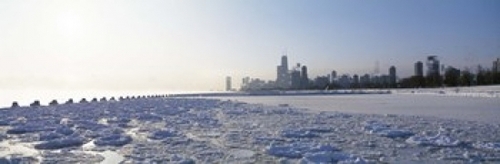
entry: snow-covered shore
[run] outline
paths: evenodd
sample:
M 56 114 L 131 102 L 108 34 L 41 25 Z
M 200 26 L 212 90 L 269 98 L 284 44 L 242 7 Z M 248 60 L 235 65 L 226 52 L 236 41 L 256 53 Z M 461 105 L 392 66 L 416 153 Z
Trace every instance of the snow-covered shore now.
M 392 93 L 403 94 L 415 94 L 434 95 L 449 96 L 472 97 L 495 98 L 500 98 L 500 85 L 494 85 L 490 86 L 484 86 L 462 87 L 457 87 L 435 88 L 426 88 L 404 89 L 395 89 L 391 90 Z
M 500 125 L 433 117 L 366 114 L 352 114 L 336 112 L 314 112 L 285 105 L 279 106 L 269 106 L 211 99 L 191 98 L 141 98 L 119 101 L 67 104 L 53 106 L 27 107 L 0 110 L 0 163 L 8 161 L 25 161 L 35 163 L 50 163 L 54 162 L 69 163 L 83 162 L 130 163 L 153 163 L 157 162 L 182 163 L 263 163 L 267 162 L 298 163 L 376 163 L 380 162 L 399 163 L 499 162 L 500 162 Z

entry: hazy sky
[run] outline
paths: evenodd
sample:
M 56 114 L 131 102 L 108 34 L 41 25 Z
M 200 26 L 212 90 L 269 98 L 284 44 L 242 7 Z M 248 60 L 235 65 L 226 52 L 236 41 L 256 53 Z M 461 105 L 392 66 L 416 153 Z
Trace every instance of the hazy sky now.
M 373 72 L 376 60 L 380 61 L 380 69 L 383 74 L 391 64 L 398 68 L 398 75 L 403 77 L 411 74 L 414 61 L 425 60 L 426 54 L 438 55 L 443 63 L 461 68 L 481 64 L 490 67 L 493 60 L 500 56 L 500 1 L 496 0 L 439 0 L 418 0 L 346 1 L 328 0 L 322 1 L 292 0 L 235 0 L 191 1 L 185 0 L 165 1 L 90 1 L 64 0 L 58 1 L 0 0 L 0 88 L 91 89 L 124 90 L 223 90 L 225 76 L 233 76 L 233 86 L 238 87 L 243 76 L 257 77 L 274 80 L 281 55 L 286 51 L 289 57 L 289 65 L 299 62 L 308 66 L 312 77 L 327 74 L 333 69 L 340 73 L 359 74 Z

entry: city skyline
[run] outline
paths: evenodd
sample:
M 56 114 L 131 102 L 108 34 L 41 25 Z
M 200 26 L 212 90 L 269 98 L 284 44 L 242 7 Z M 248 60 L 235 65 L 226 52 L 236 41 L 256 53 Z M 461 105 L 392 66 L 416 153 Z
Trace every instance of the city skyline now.
M 139 90 L 225 90 L 225 76 L 232 76 L 232 86 L 239 86 L 243 77 L 248 76 L 275 80 L 277 60 L 285 52 L 289 58 L 289 67 L 298 62 L 308 66 L 308 77 L 324 76 L 334 70 L 340 75 L 345 73 L 362 75 L 373 72 L 377 65 L 384 74 L 393 64 L 399 77 L 407 77 L 413 74 L 415 61 L 425 61 L 426 56 L 437 55 L 443 64 L 455 66 L 460 69 L 480 65 L 489 68 L 500 55 L 500 2 L 496 1 L 367 1 L 318 1 L 314 2 L 296 1 L 221 1 L 208 2 L 202 1 L 158 1 L 136 2 L 74 1 L 0 1 L 0 78 L 7 79 L 0 82 L 0 89 L 20 88 Z

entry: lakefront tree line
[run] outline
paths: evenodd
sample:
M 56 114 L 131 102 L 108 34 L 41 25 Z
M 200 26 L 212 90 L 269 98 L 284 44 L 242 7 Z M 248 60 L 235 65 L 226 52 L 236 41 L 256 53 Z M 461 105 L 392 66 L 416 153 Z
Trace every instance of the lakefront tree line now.
M 437 87 L 441 87 L 443 86 L 448 87 L 465 86 L 488 85 L 500 84 L 500 72 L 494 69 L 486 69 L 479 64 L 476 71 L 474 72 L 469 69 L 460 70 L 452 67 L 448 67 L 448 68 L 444 70 L 444 75 L 440 76 L 431 76 L 433 75 L 421 76 L 415 75 L 410 77 L 401 79 L 399 82 L 399 87 L 406 88 L 414 88 Z

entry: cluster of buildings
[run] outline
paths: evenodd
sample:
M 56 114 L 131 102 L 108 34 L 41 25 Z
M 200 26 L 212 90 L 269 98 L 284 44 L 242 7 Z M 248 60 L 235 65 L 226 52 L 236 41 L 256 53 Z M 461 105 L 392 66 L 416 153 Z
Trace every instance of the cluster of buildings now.
M 397 75 L 396 66 L 390 66 L 386 74 L 382 74 L 378 73 L 378 66 L 375 73 L 360 75 L 355 74 L 353 75 L 346 74 L 338 75 L 334 69 L 331 73 L 324 76 L 318 76 L 313 79 L 309 79 L 307 66 L 298 63 L 290 68 L 288 64 L 288 58 L 285 54 L 281 59 L 280 65 L 277 66 L 277 71 L 276 80 L 264 80 L 257 78 L 253 78 L 247 77 L 243 78 L 240 90 L 246 91 L 251 90 L 292 90 L 315 89 L 333 89 L 356 88 L 385 88 L 408 87 L 435 87 L 452 84 L 458 84 L 459 80 L 463 73 L 458 69 L 451 66 L 445 67 L 440 62 L 437 56 L 428 56 L 425 62 L 426 71 L 424 75 L 424 63 L 418 60 L 414 65 L 414 74 L 411 78 L 398 79 Z M 493 66 L 491 70 L 494 74 L 500 74 L 500 57 L 493 62 Z M 231 87 L 231 78 L 227 76 L 226 83 L 226 90 L 233 90 Z M 493 81 L 498 77 L 493 76 Z
M 423 62 L 419 61 L 417 61 L 414 65 L 414 75 L 413 77 L 417 79 L 418 87 L 420 87 L 424 86 L 424 82 L 434 86 L 439 86 L 442 80 L 441 75 L 441 71 L 442 65 L 441 67 L 440 62 L 437 56 L 428 56 L 427 59 L 426 63 L 427 69 L 426 75 L 424 75 L 424 66 Z M 450 66 L 448 69 L 456 69 Z M 427 80 L 423 78 L 426 76 Z M 460 74 L 459 71 L 458 74 Z
M 334 69 L 331 73 L 324 76 L 318 76 L 313 79 L 309 79 L 307 66 L 298 63 L 290 68 L 288 64 L 288 57 L 285 55 L 281 57 L 281 63 L 277 67 L 277 74 L 275 82 L 271 80 L 267 81 L 257 78 L 244 77 L 242 81 L 241 90 L 247 91 L 248 90 L 292 90 L 315 89 L 351 88 L 384 87 L 395 87 L 397 78 L 396 75 L 396 69 L 394 66 L 390 67 L 387 75 L 372 75 L 366 74 L 362 76 L 355 75 L 351 76 L 347 74 L 337 76 L 337 73 Z M 227 80 L 226 82 L 226 86 L 230 86 Z M 226 88 L 226 90 L 230 90 L 230 88 Z
M 446 67 L 440 63 L 437 56 L 428 56 L 426 62 L 426 73 L 424 76 L 424 62 L 419 61 L 414 64 L 414 75 L 408 78 L 403 79 L 399 81 L 399 87 L 431 87 L 454 86 L 486 85 L 496 84 L 500 84 L 500 70 L 499 68 L 500 58 L 497 58 L 493 63 L 492 69 L 483 69 L 479 64 L 477 70 L 473 72 L 467 68 L 463 71 L 452 66 L 448 66 Z
M 290 70 L 288 64 L 288 57 L 285 55 L 281 57 L 281 63 L 277 67 L 277 77 L 275 81 L 265 81 L 258 78 L 253 78 L 247 77 L 243 78 L 242 83 L 241 90 L 263 90 L 278 89 L 282 90 L 291 89 L 308 89 L 311 84 L 310 80 L 309 80 L 307 71 L 307 67 L 298 63 Z

